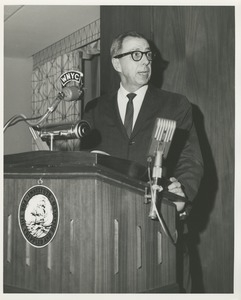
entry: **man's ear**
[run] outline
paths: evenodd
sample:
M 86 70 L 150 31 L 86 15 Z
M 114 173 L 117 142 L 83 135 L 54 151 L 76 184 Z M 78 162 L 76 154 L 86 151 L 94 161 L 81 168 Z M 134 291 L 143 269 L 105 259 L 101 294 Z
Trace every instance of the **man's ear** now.
M 120 60 L 116 58 L 112 58 L 112 64 L 114 68 L 117 72 L 121 72 L 121 66 L 119 61 Z

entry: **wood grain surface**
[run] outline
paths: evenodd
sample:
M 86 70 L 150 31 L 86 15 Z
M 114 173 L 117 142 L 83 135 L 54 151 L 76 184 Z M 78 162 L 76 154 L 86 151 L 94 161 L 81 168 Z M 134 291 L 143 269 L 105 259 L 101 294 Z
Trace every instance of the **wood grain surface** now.
M 168 90 L 186 95 L 189 100 L 193 105 L 193 115 L 199 138 L 204 161 L 204 176 L 190 220 L 192 267 L 192 272 L 195 292 L 228 293 L 233 291 L 234 241 L 234 114 L 235 84 L 234 80 L 235 70 L 235 33 L 234 6 L 163 6 L 137 6 L 133 9 L 126 6 L 101 6 L 101 90 L 103 94 L 113 88 L 118 88 L 119 84 L 118 76 L 114 72 L 109 57 L 109 50 L 112 39 L 118 33 L 130 30 L 135 30 L 146 35 L 147 39 L 152 39 L 158 54 L 153 68 L 154 74 L 152 81 L 158 86 Z
M 18 222 L 18 208 L 23 195 L 31 187 L 37 184 L 36 178 L 24 178 L 24 174 L 20 174 L 20 178 L 10 174 L 6 175 L 4 182 L 4 227 L 6 231 L 4 238 L 4 285 L 35 292 L 54 293 L 128 293 L 145 292 L 158 288 L 166 288 L 172 285 L 176 285 L 176 248 L 164 234 L 159 223 L 148 218 L 150 205 L 144 203 L 144 185 L 142 190 L 117 180 L 103 176 L 80 174 L 77 176 L 68 175 L 67 178 L 43 178 L 43 184 L 53 191 L 58 201 L 60 214 L 59 225 L 55 236 L 48 246 L 41 248 L 36 248 L 26 242 L 20 230 Z M 161 204 L 161 212 L 173 236 L 176 230 L 176 210 L 173 204 L 166 201 Z M 40 172 L 39 176 L 44 177 Z

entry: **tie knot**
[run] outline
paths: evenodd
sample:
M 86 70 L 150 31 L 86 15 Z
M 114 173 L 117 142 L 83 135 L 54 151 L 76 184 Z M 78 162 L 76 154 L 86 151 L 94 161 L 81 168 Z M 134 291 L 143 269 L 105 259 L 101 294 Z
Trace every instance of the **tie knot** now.
M 128 94 L 127 95 L 127 96 L 130 101 L 133 100 L 136 95 L 135 93 L 130 93 Z

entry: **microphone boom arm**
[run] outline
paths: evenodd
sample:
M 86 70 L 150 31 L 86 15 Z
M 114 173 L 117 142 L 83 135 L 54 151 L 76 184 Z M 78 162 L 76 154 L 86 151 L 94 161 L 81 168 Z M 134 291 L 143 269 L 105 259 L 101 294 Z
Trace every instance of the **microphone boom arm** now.
M 54 112 L 54 111 L 62 100 L 68 101 L 72 101 L 77 100 L 80 96 L 82 92 L 80 89 L 75 86 L 71 86 L 73 87 L 65 87 L 61 93 L 60 91 L 52 104 L 46 111 L 43 115 L 35 118 L 28 118 L 23 114 L 16 115 L 9 119 L 5 125 L 4 124 L 4 128 L 3 132 L 5 132 L 7 128 L 21 121 L 27 122 L 28 126 L 33 127 L 41 124 L 50 114 Z M 30 121 L 38 119 L 40 118 L 41 119 L 36 122 L 32 122 Z

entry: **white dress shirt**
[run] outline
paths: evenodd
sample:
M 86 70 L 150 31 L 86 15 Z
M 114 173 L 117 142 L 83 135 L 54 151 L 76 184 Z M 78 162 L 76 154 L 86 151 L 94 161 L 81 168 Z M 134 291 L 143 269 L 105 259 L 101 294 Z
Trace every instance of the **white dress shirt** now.
M 127 96 L 130 92 L 124 89 L 124 88 L 121 83 L 118 91 L 117 98 L 118 106 L 121 119 L 124 125 L 124 120 L 126 111 L 126 107 L 129 100 Z M 133 100 L 134 111 L 133 120 L 133 125 L 132 129 L 133 129 L 140 110 L 141 106 L 143 102 L 146 91 L 147 91 L 148 85 L 145 85 L 133 93 L 137 94 Z

